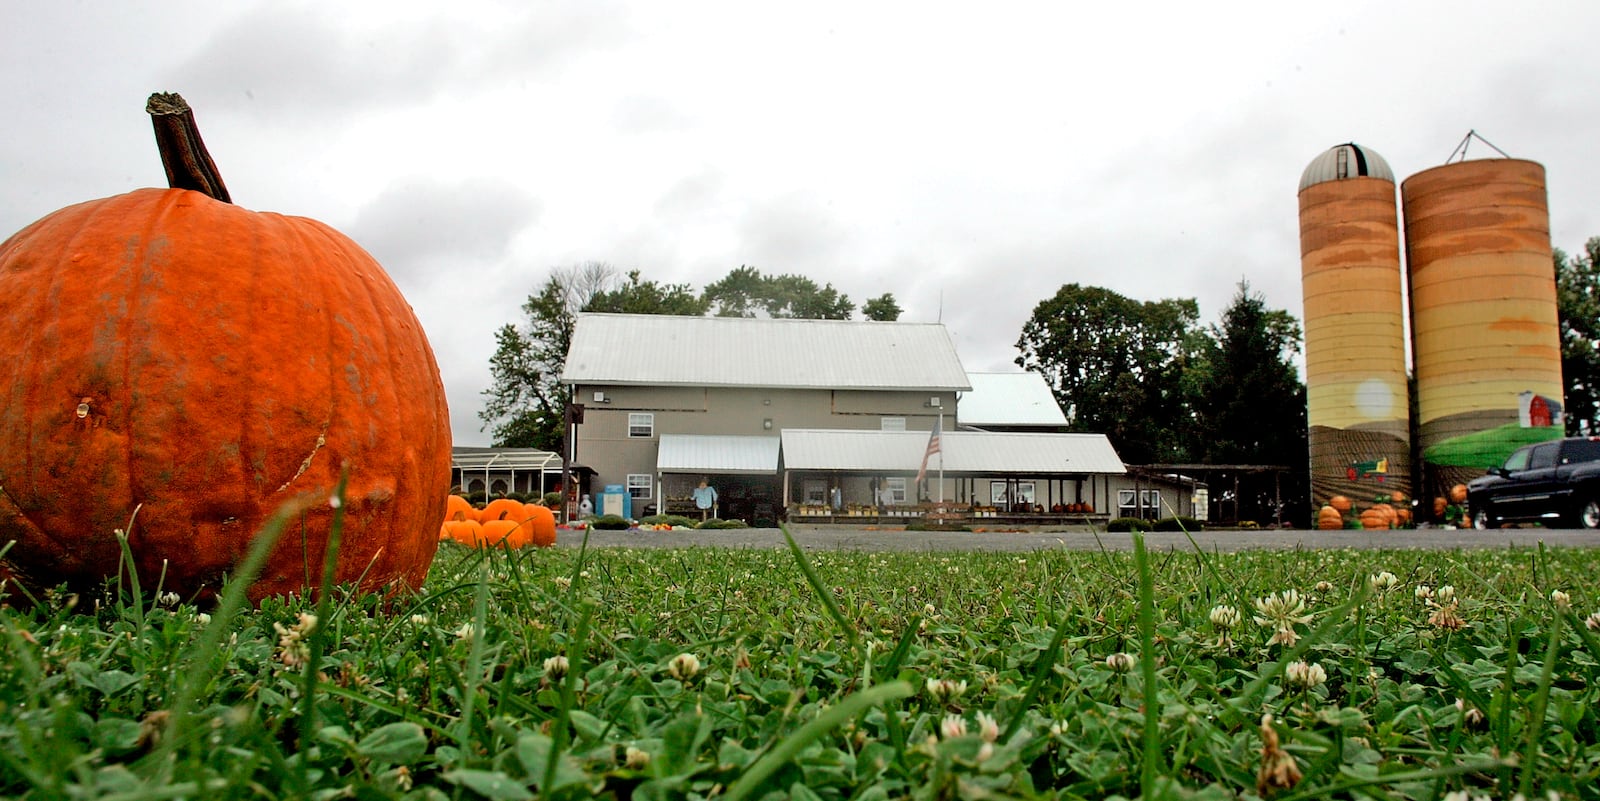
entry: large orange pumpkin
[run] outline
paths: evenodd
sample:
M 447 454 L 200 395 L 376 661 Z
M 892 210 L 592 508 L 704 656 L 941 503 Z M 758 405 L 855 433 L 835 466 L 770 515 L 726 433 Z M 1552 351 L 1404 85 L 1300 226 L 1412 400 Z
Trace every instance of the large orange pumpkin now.
M 144 588 L 165 573 L 164 588 L 187 597 L 212 595 L 271 515 L 291 500 L 302 504 L 250 594 L 256 598 L 302 589 L 308 576 L 317 583 L 334 512 L 327 501 L 344 469 L 349 477 L 336 579 L 350 582 L 365 574 L 364 590 L 420 585 L 434 555 L 450 477 L 450 436 L 445 398 L 433 354 L 412 310 L 376 261 L 352 241 L 322 223 L 232 206 L 200 139 L 187 106 L 175 95 L 156 95 L 149 102 L 170 184 L 179 188 L 142 190 L 60 209 L 0 243 L 0 339 L 7 351 L 0 373 L 0 541 L 17 540 L 0 567 L 35 588 L 61 582 L 83 587 L 118 573 L 121 554 L 114 532 L 124 528 Z

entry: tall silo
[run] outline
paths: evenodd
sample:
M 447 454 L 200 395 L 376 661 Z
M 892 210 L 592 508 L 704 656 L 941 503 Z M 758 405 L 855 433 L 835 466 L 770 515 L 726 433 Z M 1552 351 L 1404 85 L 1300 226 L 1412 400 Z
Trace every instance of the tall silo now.
M 1342 494 L 1364 505 L 1397 492 L 1411 496 L 1409 414 L 1399 233 L 1394 176 L 1386 162 L 1376 153 L 1353 143 L 1335 146 L 1312 161 L 1301 177 L 1299 197 L 1312 499 L 1314 506 Z
M 1556 293 L 1543 166 L 1531 161 L 1506 158 L 1455 162 L 1423 171 L 1405 180 L 1402 187 L 1418 411 L 1418 433 L 1425 485 L 1430 495 L 1445 495 L 1449 487 L 1483 474 L 1486 467 L 1500 464 L 1517 446 L 1562 436 L 1561 402 L 1563 395 Z

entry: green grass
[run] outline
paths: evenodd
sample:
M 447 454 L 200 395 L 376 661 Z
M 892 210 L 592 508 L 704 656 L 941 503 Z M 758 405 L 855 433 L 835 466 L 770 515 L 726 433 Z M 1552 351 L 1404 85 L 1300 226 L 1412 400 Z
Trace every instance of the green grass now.
M 485 554 L 446 544 L 421 595 L 389 601 L 333 595 L 203 613 L 113 591 L 94 599 L 46 593 L 36 609 L 0 608 L 0 796 L 35 798 L 663 798 L 1256 797 L 1265 714 L 1302 779 L 1273 798 L 1440 799 L 1446 792 L 1594 798 L 1600 782 L 1600 643 L 1584 619 L 1600 606 L 1592 590 L 1600 565 L 1597 551 L 1362 552 L 885 554 L 791 550 L 551 550 Z M 1274 627 L 1255 624 L 1256 599 L 1293 589 L 1306 605 L 1273 645 Z M 1462 628 L 1450 628 L 1436 592 L 1451 584 Z M 1240 622 L 1226 631 L 1210 622 L 1215 606 L 1235 607 Z M 1371 589 L 1369 576 L 1394 574 L 1392 589 Z M 1570 594 L 1570 610 L 1551 603 L 1552 589 Z M 1325 680 L 1296 685 L 1318 665 Z

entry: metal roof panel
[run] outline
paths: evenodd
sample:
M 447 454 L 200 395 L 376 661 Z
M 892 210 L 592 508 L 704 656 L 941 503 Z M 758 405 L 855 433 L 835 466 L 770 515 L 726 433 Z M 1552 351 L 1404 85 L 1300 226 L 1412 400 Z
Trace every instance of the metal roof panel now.
M 1127 470 L 1104 434 L 946 431 L 941 434 L 941 453 L 945 472 L 998 475 L 1099 474 L 1123 474 Z M 788 469 L 866 471 L 888 473 L 915 473 L 927 448 L 929 433 L 867 430 L 785 429 L 782 433 L 784 467 Z M 930 470 L 936 469 L 940 455 L 930 460 Z
M 1066 426 L 1068 422 L 1043 376 L 1032 371 L 1011 373 L 968 373 L 972 391 L 961 394 L 957 406 L 957 423 L 964 426 Z
M 662 434 L 660 439 L 656 469 L 664 473 L 775 474 L 778 469 L 780 438 L 772 436 L 705 435 Z
M 947 330 L 941 324 L 925 323 L 607 314 L 583 314 L 578 317 L 561 379 L 564 383 L 673 386 L 722 386 L 951 391 L 971 389 Z

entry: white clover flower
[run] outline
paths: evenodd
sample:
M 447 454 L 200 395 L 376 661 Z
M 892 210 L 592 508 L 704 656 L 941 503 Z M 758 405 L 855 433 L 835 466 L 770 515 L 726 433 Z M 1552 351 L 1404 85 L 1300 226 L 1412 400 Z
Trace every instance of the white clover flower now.
M 1476 707 L 1468 706 L 1464 699 L 1458 697 L 1454 703 L 1455 706 L 1461 714 L 1461 721 L 1464 726 L 1471 728 L 1475 728 L 1483 723 L 1485 719 L 1484 713 Z
M 967 690 L 967 683 L 963 680 L 935 679 L 928 679 L 925 684 L 925 688 L 930 696 L 937 702 L 941 704 L 948 704 L 959 698 Z
M 459 640 L 468 640 L 472 638 L 476 631 L 472 622 L 465 623 L 454 632 L 454 636 Z
M 1552 604 L 1559 610 L 1565 611 L 1570 609 L 1571 603 L 1570 597 L 1566 592 L 1559 590 L 1552 590 L 1549 597 Z
M 651 760 L 650 753 L 631 745 L 626 747 L 625 752 L 625 766 L 630 769 L 635 770 L 641 770 L 648 766 Z
M 1308 663 L 1304 661 L 1295 661 L 1285 667 L 1285 678 L 1291 687 L 1306 691 L 1312 690 L 1326 682 L 1327 676 L 1325 669 L 1318 663 Z
M 1437 602 L 1441 605 L 1447 605 L 1451 603 L 1455 600 L 1456 592 L 1453 585 L 1444 585 L 1439 587 L 1436 593 Z
M 1584 621 L 1587 628 L 1592 631 L 1600 631 L 1600 611 L 1590 614 Z
M 1292 645 L 1298 640 L 1299 636 L 1294 627 L 1298 625 L 1308 624 L 1313 616 L 1305 611 L 1304 602 L 1296 590 L 1290 589 L 1257 599 L 1254 603 L 1257 614 L 1252 617 L 1253 621 L 1263 627 L 1273 627 L 1274 633 L 1268 644 L 1283 644 Z
M 552 579 L 552 583 L 558 588 L 562 590 L 570 589 L 571 583 L 571 579 L 566 576 L 557 576 Z
M 201 612 L 195 614 L 195 620 L 198 624 L 203 626 L 209 624 L 212 618 L 210 614 Z
M 945 739 L 951 739 L 967 735 L 967 722 L 960 715 L 948 714 L 942 720 L 940 726 L 941 737 Z
M 549 677 L 558 680 L 564 677 L 567 673 L 569 669 L 569 661 L 567 657 L 563 655 L 557 655 L 545 659 L 543 663 L 544 673 Z
M 1427 585 L 1419 584 L 1414 591 L 1414 595 L 1417 600 L 1426 602 L 1433 599 L 1434 595 L 1433 589 Z
M 1220 630 L 1228 630 L 1238 625 L 1242 618 L 1240 612 L 1234 607 L 1230 605 L 1217 605 L 1210 610 L 1209 619 L 1212 626 Z
M 976 721 L 980 738 L 987 743 L 996 742 L 1000 734 L 1000 730 L 994 718 L 985 712 L 980 711 L 976 713 Z
M 419 614 L 412 614 L 409 619 L 413 625 L 422 626 L 426 625 L 431 621 L 427 615 Z
M 1399 580 L 1393 573 L 1386 571 L 1382 571 L 1369 577 L 1369 586 L 1375 591 L 1381 593 L 1386 593 L 1391 591 L 1399 584 Z
M 177 605 L 181 599 L 177 593 L 173 592 L 164 592 L 158 596 L 158 603 L 162 606 L 170 608 Z
M 1330 592 L 1334 589 L 1334 585 L 1330 582 L 1325 580 L 1320 580 L 1314 586 L 1314 590 L 1320 593 L 1325 593 Z
M 1117 673 L 1126 673 L 1130 671 L 1136 663 L 1137 659 L 1134 655 L 1123 652 L 1118 652 L 1110 655 L 1105 659 L 1105 663 L 1108 668 Z
M 700 662 L 695 655 L 688 653 L 680 653 L 669 662 L 667 671 L 669 676 L 682 682 L 686 682 L 692 679 L 699 673 L 701 666 Z

